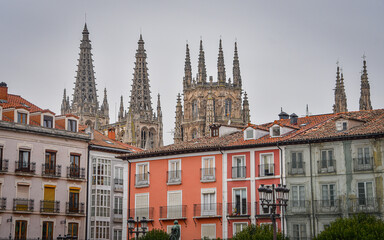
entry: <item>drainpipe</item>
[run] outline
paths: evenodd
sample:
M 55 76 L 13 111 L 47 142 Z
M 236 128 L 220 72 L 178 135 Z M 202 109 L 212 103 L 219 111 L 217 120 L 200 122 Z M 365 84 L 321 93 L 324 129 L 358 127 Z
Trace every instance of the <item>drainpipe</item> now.
M 129 178 L 128 181 L 128 185 L 129 183 L 128 188 L 128 221 L 130 217 L 130 199 L 131 183 L 131 163 L 128 159 L 129 172 L 128 177 Z M 127 228 L 128 240 L 130 239 L 130 234 L 128 228 L 128 226 L 126 226 Z M 127 224 L 126 222 L 125 224 Z
M 90 147 L 88 143 L 87 163 L 88 164 L 87 169 L 87 183 L 86 192 L 87 190 L 86 199 L 87 206 L 86 209 L 86 226 L 85 239 L 88 239 L 88 217 L 89 215 L 88 216 L 89 201 L 88 203 L 89 195 L 89 188 L 90 180 L 89 176 L 90 166 L 89 167 L 90 159 Z
M 282 186 L 284 184 L 283 181 L 283 176 L 282 172 L 283 168 L 282 155 L 283 152 L 279 145 L 278 141 L 277 144 L 277 146 L 280 152 L 279 156 L 280 166 L 280 174 L 281 182 Z M 286 218 L 285 213 L 284 215 L 282 211 L 282 214 L 285 220 L 283 221 L 282 222 L 282 229 L 284 235 L 285 232 L 285 222 Z M 284 207 L 284 210 L 286 210 L 286 207 Z M 282 217 L 281 219 L 283 219 Z
M 312 164 L 312 146 L 310 142 L 308 140 L 309 147 L 310 159 L 310 172 L 311 190 L 311 198 L 312 216 L 313 234 L 313 239 L 315 236 L 316 231 L 315 222 L 315 212 L 314 199 L 313 182 L 313 176 L 312 169 L 313 171 Z

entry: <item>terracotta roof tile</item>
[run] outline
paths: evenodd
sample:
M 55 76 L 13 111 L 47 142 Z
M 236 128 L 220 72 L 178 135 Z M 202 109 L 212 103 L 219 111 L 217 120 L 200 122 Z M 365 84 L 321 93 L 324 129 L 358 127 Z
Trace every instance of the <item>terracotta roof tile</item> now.
M 43 111 L 44 110 L 31 103 L 25 99 L 18 95 L 10 94 L 8 94 L 8 98 L 6 103 L 0 103 L 0 105 L 4 108 L 2 109 L 13 108 L 22 108 L 26 109 L 31 113 L 41 111 Z
M 120 149 L 133 151 L 131 152 L 138 152 L 143 151 L 142 149 L 123 143 L 119 141 L 113 140 L 105 136 L 100 132 L 95 130 L 93 136 L 95 137 L 91 140 L 90 144 L 93 145 L 106 147 Z

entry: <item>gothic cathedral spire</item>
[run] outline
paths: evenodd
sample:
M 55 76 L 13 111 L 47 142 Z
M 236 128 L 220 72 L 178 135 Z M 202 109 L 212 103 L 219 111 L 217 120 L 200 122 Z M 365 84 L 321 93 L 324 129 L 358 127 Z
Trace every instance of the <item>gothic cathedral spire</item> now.
M 121 94 L 120 108 L 119 106 L 118 121 L 120 122 L 124 120 L 125 119 L 124 112 L 123 96 Z
M 175 143 L 179 143 L 183 141 L 183 132 L 182 127 L 183 113 L 181 101 L 181 97 L 180 92 L 177 97 L 176 113 L 175 122 L 174 142 Z
M 338 65 L 337 67 L 336 85 L 335 90 L 335 103 L 333 106 L 333 112 L 336 113 L 343 112 L 347 112 L 347 102 L 344 85 L 344 80 L 342 72 L 341 75 L 341 79 L 340 76 L 340 69 Z
M 219 85 L 224 85 L 226 81 L 226 74 L 225 70 L 224 57 L 222 47 L 222 41 L 220 38 L 219 46 L 219 50 L 217 66 L 218 70 L 218 81 Z
M 185 65 L 184 69 L 185 73 L 184 78 L 184 88 L 191 86 L 192 82 L 192 71 L 190 57 L 189 47 L 187 43 L 186 46 L 186 52 Z
M 361 93 L 359 105 L 360 105 L 359 109 L 362 110 L 372 110 L 372 107 L 370 97 L 370 85 L 368 80 L 368 76 L 366 63 L 365 56 L 363 56 L 363 69 L 361 77 Z
M 205 57 L 203 49 L 202 40 L 200 40 L 200 49 L 199 53 L 198 68 L 198 76 L 197 83 L 200 84 L 205 84 L 206 82 L 207 77 L 205 61 Z
M 239 60 L 237 46 L 237 42 L 235 42 L 234 58 L 233 61 L 233 86 L 241 88 L 242 86 L 242 82 L 240 72 Z

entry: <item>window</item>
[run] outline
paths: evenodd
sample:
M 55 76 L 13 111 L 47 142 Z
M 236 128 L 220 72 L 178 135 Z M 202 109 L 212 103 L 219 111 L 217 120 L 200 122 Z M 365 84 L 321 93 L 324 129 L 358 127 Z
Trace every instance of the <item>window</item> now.
M 357 149 L 358 151 L 358 164 L 361 165 L 370 165 L 371 163 L 370 151 L 369 147 L 361 147 Z
M 23 171 L 30 171 L 30 150 L 20 149 L 19 152 L 19 156 L 18 169 L 16 170 Z
M 149 213 L 149 193 L 143 193 L 141 194 L 135 194 L 135 220 L 138 216 L 140 220 L 142 217 L 144 217 L 148 220 L 150 218 Z
M 197 100 L 193 100 L 192 105 L 192 119 L 195 120 L 198 118 L 198 107 Z
M 46 151 L 45 156 L 44 173 L 45 174 L 51 175 L 55 175 L 56 165 L 56 152 L 50 151 Z
M 17 123 L 27 124 L 27 114 L 25 113 L 17 112 Z
M 248 215 L 247 197 L 247 193 L 246 189 L 233 189 L 233 201 L 234 201 L 232 205 L 232 215 Z
M 291 186 L 292 193 L 291 198 L 291 203 L 293 207 L 305 207 L 305 190 L 304 186 Z
M 40 210 L 43 210 L 45 212 L 54 212 L 55 210 L 55 186 L 51 185 L 45 185 L 44 188 L 44 196 L 43 209 Z
M 226 99 L 225 102 L 225 116 L 227 117 L 231 117 L 232 104 L 232 100 L 230 99 Z
M 248 226 L 248 224 L 246 223 L 234 223 L 233 226 L 233 236 L 234 236 L 239 232 L 240 232 Z
M 211 137 L 215 137 L 219 136 L 219 128 L 217 127 L 212 127 L 211 130 Z
M 21 220 L 16 220 L 15 225 L 15 240 L 22 240 L 27 239 L 27 221 Z
M 114 229 L 113 240 L 122 240 L 122 230 L 120 229 Z
M 168 202 L 167 209 L 167 218 L 179 218 L 183 217 L 182 206 L 182 191 L 168 191 L 168 193 L 167 195 L 168 199 L 167 204 Z
M 321 173 L 324 172 L 334 172 L 335 170 L 335 161 L 333 158 L 333 150 L 321 150 L 321 154 L 320 169 L 319 169 Z
M 216 239 L 216 224 L 201 224 L 201 238 L 204 239 Z
M 168 183 L 181 183 L 181 161 L 179 160 L 172 160 L 170 161 L 169 162 L 168 180 Z
M 123 209 L 123 202 L 122 204 L 123 198 L 121 197 L 115 197 L 114 200 L 114 212 L 115 216 L 116 214 L 118 215 L 122 215 Z
M 304 169 L 303 154 L 302 152 L 292 152 L 291 155 L 291 166 L 289 170 L 290 172 L 290 174 L 302 174 L 304 173 Z
M 198 133 L 196 129 L 193 129 L 192 132 L 191 137 L 192 135 L 192 139 L 194 139 L 198 138 Z
M 71 213 L 79 213 L 79 195 L 80 189 L 76 188 L 70 188 L 69 191 L 69 200 L 68 211 Z
M 147 146 L 146 147 L 147 143 L 146 145 L 147 141 L 147 131 L 144 127 L 141 131 L 141 148 L 145 149 Z
M 110 186 L 111 184 L 111 160 L 102 158 L 93 158 L 92 161 L 93 168 L 92 179 L 92 183 L 93 185 L 104 186 Z
M 347 130 L 348 124 L 347 126 L 347 121 L 337 121 L 336 124 L 336 130 L 339 131 L 343 131 Z
M 201 215 L 204 216 L 209 216 L 216 215 L 216 196 L 215 189 L 202 189 L 202 197 L 201 195 L 202 204 L 201 211 L 202 209 Z
M 276 126 L 272 127 L 272 137 L 276 137 L 280 136 L 280 126 Z
M 42 233 L 42 239 L 45 240 L 53 240 L 53 222 L 49 221 L 45 221 L 43 222 Z
M 111 192 L 110 190 L 98 189 L 92 189 L 92 205 L 91 214 L 94 214 L 94 216 L 99 217 L 110 217 L 110 209 L 111 205 L 110 200 L 111 196 Z
M 293 224 L 293 239 L 296 240 L 307 239 L 306 236 L 306 224 L 302 224 L 304 223 L 300 224 Z
M 335 184 L 325 184 L 321 186 L 322 192 L 322 199 L 321 206 L 324 207 L 332 207 L 336 206 L 336 189 Z
M 68 131 L 75 132 L 77 132 L 77 121 L 75 120 L 68 119 Z
M 214 181 L 215 179 L 215 162 L 213 157 L 204 157 L 206 158 L 202 158 L 202 180 L 205 181 Z
M 273 154 L 261 154 L 260 157 L 261 157 L 260 162 L 260 175 L 258 175 L 262 177 L 265 176 L 273 176 L 274 174 L 274 169 Z
M 46 114 L 43 118 L 43 126 L 49 128 L 53 128 L 53 117 L 51 116 L 46 116 Z
M 70 176 L 73 177 L 80 177 L 80 155 L 75 154 L 71 154 L 70 157 Z
M 246 132 L 246 139 L 253 139 L 254 137 L 254 133 L 253 129 L 247 129 Z
M 149 183 L 149 163 L 140 163 L 136 165 L 137 167 L 136 172 L 136 185 L 139 186 L 148 185 Z
M 245 157 L 243 156 L 235 156 L 234 158 L 233 156 L 232 174 L 232 178 L 245 178 L 246 176 L 246 172 Z
M 347 122 L 343 122 L 342 124 L 342 128 L 343 132 L 345 130 L 347 130 Z
M 70 235 L 72 237 L 77 236 L 78 238 L 78 223 L 70 223 L 72 222 L 68 223 L 68 235 Z
M 15 206 L 17 211 L 27 211 L 31 210 L 31 208 L 29 198 L 29 190 L 30 186 L 29 185 L 19 184 L 17 186 L 17 198 L 15 201 Z
M 115 188 L 116 186 L 117 184 L 118 186 L 121 187 L 123 186 L 123 168 L 121 167 L 115 167 L 114 175 L 115 177 L 114 176 L 115 182 Z
M 358 185 L 358 197 L 359 205 L 362 206 L 367 206 L 365 205 L 373 206 L 374 201 L 373 194 L 373 186 L 372 182 L 359 182 Z
M 3 148 L 4 147 L 0 146 L 0 172 L 7 171 L 7 167 L 8 168 L 6 161 L 8 160 L 4 160 L 3 157 Z

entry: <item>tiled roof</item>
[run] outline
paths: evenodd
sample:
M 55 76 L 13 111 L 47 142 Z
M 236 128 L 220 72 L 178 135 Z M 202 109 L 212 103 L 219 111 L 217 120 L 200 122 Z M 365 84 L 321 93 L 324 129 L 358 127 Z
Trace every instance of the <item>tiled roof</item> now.
M 90 141 L 90 145 L 93 145 L 105 147 L 118 149 L 129 150 L 133 152 L 138 152 L 142 151 L 142 149 L 123 143 L 119 141 L 113 140 L 105 136 L 101 133 L 98 131 L 94 131 L 94 135 L 93 133 L 94 138 Z
M 19 107 L 26 109 L 31 113 L 41 111 L 43 111 L 44 110 L 31 103 L 25 99 L 18 95 L 10 94 L 8 94 L 8 98 L 6 103 L 0 103 L 0 105 L 4 108 L 2 109 L 13 108 L 21 108 Z

